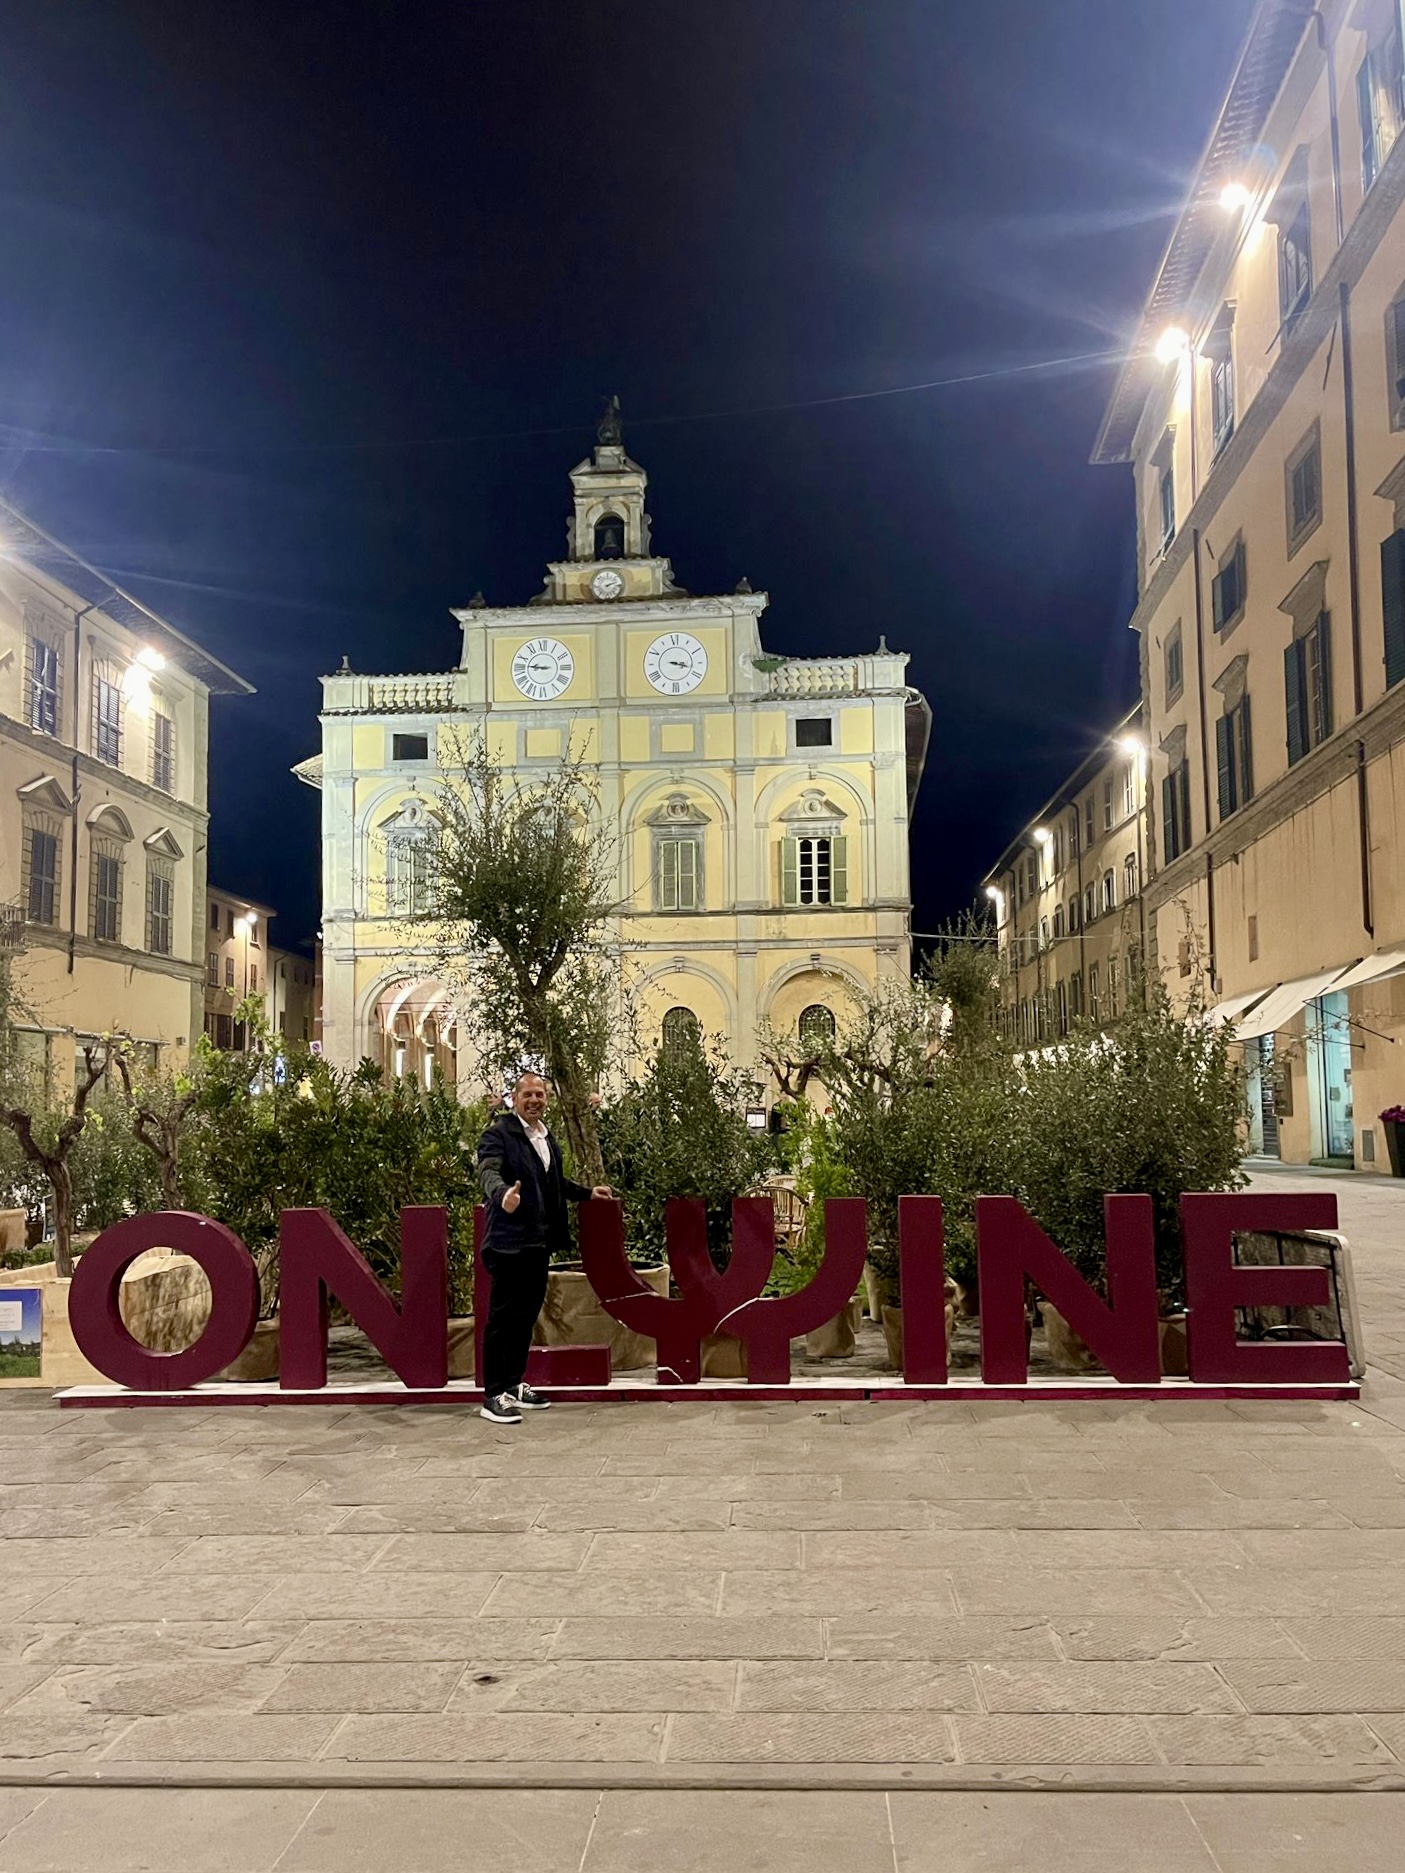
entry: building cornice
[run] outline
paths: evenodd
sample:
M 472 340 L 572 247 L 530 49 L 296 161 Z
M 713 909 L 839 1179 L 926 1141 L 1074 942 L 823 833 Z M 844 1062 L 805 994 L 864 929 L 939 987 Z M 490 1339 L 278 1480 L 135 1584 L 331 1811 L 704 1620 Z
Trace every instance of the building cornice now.
M 1405 739 L 1405 685 L 1400 685 L 1297 763 L 1178 859 L 1159 870 L 1146 889 L 1149 908 L 1155 909 L 1174 898 L 1203 874 L 1207 859 L 1216 868 L 1246 851 L 1278 826 L 1355 775 L 1362 760 L 1373 761 Z
M 102 782 L 128 792 L 143 803 L 157 808 L 165 819 L 180 819 L 199 831 L 209 825 L 209 811 L 187 800 L 154 787 L 126 771 L 101 762 L 55 738 L 41 734 L 16 719 L 0 714 L 0 734 L 27 748 L 43 766 L 61 767 L 70 774 L 76 757 L 80 777 Z
M 75 956 L 162 975 L 189 982 L 204 981 L 204 970 L 200 963 L 162 956 L 121 944 L 101 942 L 81 933 L 74 935 L 65 929 L 26 923 L 24 927 L 24 943 L 21 951 L 40 948 L 67 953 L 72 945 Z
M 566 625 L 597 624 L 622 615 L 634 622 L 645 621 L 645 614 L 700 617 L 727 617 L 746 613 L 758 618 L 766 609 L 770 599 L 765 591 L 722 596 L 662 595 L 604 601 L 592 600 L 546 602 L 517 607 L 489 607 L 451 608 L 452 614 L 465 627 L 526 629 L 531 635 L 540 635 L 544 622 Z

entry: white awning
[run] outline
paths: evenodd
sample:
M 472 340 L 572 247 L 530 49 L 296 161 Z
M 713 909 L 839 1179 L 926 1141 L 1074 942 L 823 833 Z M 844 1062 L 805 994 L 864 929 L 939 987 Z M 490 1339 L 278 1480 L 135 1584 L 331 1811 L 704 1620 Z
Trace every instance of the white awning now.
M 1395 948 L 1364 959 L 1347 970 L 1334 985 L 1335 989 L 1343 990 L 1388 978 L 1405 972 L 1405 948 Z
M 1206 1011 L 1205 1018 L 1207 1025 L 1221 1026 L 1232 1022 L 1269 993 L 1269 989 L 1259 988 L 1249 993 L 1225 1000 Z
M 1260 1038 L 1280 1030 L 1301 1011 L 1304 1006 L 1336 983 L 1346 971 L 1342 964 L 1328 970 L 1279 985 L 1237 1024 L 1237 1037 L 1242 1040 Z

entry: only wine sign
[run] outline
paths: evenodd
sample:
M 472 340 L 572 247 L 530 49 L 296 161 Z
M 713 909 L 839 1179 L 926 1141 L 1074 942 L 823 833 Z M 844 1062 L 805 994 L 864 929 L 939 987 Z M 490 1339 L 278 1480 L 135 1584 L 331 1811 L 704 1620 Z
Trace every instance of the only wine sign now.
M 980 1376 L 948 1374 L 942 1203 L 937 1197 L 904 1197 L 899 1222 L 903 1370 L 890 1378 L 791 1378 L 790 1342 L 828 1322 L 846 1306 L 860 1279 L 868 1246 L 866 1207 L 860 1198 L 827 1201 L 824 1260 L 807 1285 L 783 1297 L 764 1294 L 775 1254 L 771 1205 L 764 1197 L 737 1200 L 729 1265 L 719 1272 L 709 1257 L 702 1204 L 675 1199 L 666 1218 L 671 1293 L 660 1295 L 639 1279 L 628 1262 L 619 1203 L 598 1201 L 581 1206 L 581 1250 L 585 1271 L 604 1311 L 658 1346 L 656 1374 L 613 1381 L 606 1346 L 536 1348 L 528 1378 L 566 1398 L 725 1396 L 1176 1396 L 1356 1396 L 1346 1347 L 1341 1341 L 1242 1337 L 1242 1310 L 1325 1308 L 1332 1278 L 1322 1266 L 1242 1266 L 1234 1239 L 1245 1232 L 1289 1234 L 1336 1229 L 1334 1195 L 1186 1194 L 1180 1204 L 1188 1319 L 1188 1379 L 1163 1380 L 1152 1201 L 1144 1195 L 1105 1198 L 1106 1276 L 1101 1290 L 1088 1283 L 1017 1199 L 980 1197 L 976 1213 L 980 1322 Z M 254 1258 L 235 1233 L 213 1219 L 187 1212 L 145 1213 L 109 1227 L 82 1255 L 70 1289 L 69 1320 L 79 1350 L 114 1384 L 63 1393 L 63 1404 L 314 1402 L 477 1401 L 472 1382 L 448 1380 L 448 1221 L 442 1207 L 403 1209 L 400 1294 L 394 1297 L 327 1211 L 285 1210 L 280 1223 L 279 1377 L 266 1385 L 214 1383 L 255 1334 L 261 1292 Z M 129 1333 L 118 1306 L 122 1276 L 141 1253 L 155 1246 L 181 1251 L 203 1267 L 212 1289 L 209 1318 L 195 1343 L 176 1353 L 150 1350 Z M 1028 1299 L 1034 1290 L 1054 1304 L 1105 1370 L 1106 1378 L 1029 1379 Z M 327 1386 L 327 1331 L 332 1299 L 366 1335 L 399 1383 Z M 722 1383 L 701 1378 L 702 1343 L 721 1332 L 746 1346 L 746 1381 Z M 480 1355 L 491 1281 L 479 1256 L 475 1293 Z

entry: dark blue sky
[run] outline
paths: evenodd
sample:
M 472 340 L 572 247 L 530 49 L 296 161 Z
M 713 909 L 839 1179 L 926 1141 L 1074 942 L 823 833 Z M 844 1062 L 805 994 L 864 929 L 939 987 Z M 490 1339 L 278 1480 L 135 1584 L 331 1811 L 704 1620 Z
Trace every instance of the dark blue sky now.
M 1130 488 L 1124 473 L 1085 465 L 1114 369 L 1109 362 L 999 375 L 1124 343 L 1228 79 L 1253 0 L 981 0 L 576 0 L 240 0 L 8 0 L 0 96 L 0 485 L 22 507 L 248 676 L 260 694 L 213 708 L 211 879 L 279 906 L 282 942 L 312 934 L 317 915 L 317 801 L 286 770 L 317 747 L 318 677 L 347 654 L 360 670 L 439 670 L 455 661 L 459 633 L 447 610 L 481 588 L 494 603 L 525 602 L 563 543 L 570 466 L 587 450 L 600 397 L 619 392 L 630 451 L 650 472 L 655 542 L 691 591 L 730 590 L 742 574 L 771 593 L 767 646 L 796 654 L 901 646 L 936 713 L 932 750 L 913 838 L 920 929 L 961 907 L 1008 837 L 1135 695 Z M 969 375 L 969 384 L 843 403 L 816 401 Z

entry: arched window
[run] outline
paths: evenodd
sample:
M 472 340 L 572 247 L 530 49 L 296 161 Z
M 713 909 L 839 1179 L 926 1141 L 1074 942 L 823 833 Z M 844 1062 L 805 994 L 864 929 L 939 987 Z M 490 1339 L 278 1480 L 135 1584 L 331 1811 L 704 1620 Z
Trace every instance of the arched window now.
M 1090 924 L 1095 920 L 1097 913 L 1097 902 L 1094 886 L 1090 884 L 1086 888 L 1084 896 L 1084 925 Z
M 1136 896 L 1138 889 L 1138 866 L 1136 854 L 1129 854 L 1124 863 L 1124 884 L 1123 891 L 1124 901 L 1128 901 Z
M 835 1039 L 836 1023 L 834 1013 L 824 1004 L 813 1004 L 806 1007 L 799 1016 L 798 1033 L 802 1046 L 812 1052 L 822 1050 Z
M 1068 929 L 1071 934 L 1076 933 L 1081 927 L 1081 904 L 1079 899 L 1076 895 L 1069 900 L 1068 909 Z
M 1102 907 L 1105 912 L 1111 912 L 1115 907 L 1115 873 L 1110 869 L 1104 873 L 1102 881 Z
M 1055 907 L 1053 919 L 1053 937 L 1056 942 L 1062 940 L 1064 933 L 1064 910 L 1062 904 Z
M 596 521 L 594 532 L 594 557 L 598 560 L 618 559 L 625 557 L 625 523 L 621 516 L 611 513 L 605 513 Z
M 432 908 L 438 823 L 418 799 L 410 799 L 380 829 L 385 841 L 387 910 L 393 915 L 421 916 Z
M 696 1015 L 687 1007 L 675 1006 L 666 1011 L 662 1024 L 662 1051 L 668 1059 L 677 1060 L 684 1058 L 701 1039 L 701 1025 Z

